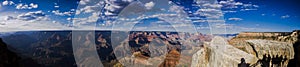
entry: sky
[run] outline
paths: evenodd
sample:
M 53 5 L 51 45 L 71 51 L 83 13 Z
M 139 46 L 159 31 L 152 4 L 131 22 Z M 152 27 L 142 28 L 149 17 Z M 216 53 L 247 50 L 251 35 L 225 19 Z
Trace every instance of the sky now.
M 299 1 L 295 0 L 0 0 L 0 32 L 26 31 L 45 30 L 128 30 L 151 31 L 173 31 L 196 32 L 211 34 L 221 34 L 245 32 L 290 32 L 294 30 L 300 29 L 300 19 L 299 15 L 300 9 L 298 6 Z

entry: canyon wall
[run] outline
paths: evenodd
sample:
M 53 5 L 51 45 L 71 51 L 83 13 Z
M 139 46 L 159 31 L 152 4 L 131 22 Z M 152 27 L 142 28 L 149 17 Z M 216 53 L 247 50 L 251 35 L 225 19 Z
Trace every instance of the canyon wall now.
M 192 67 L 238 67 L 241 62 L 242 59 L 244 59 L 245 64 L 250 65 L 255 65 L 258 60 L 258 58 L 251 54 L 247 53 L 232 46 L 228 44 L 225 38 L 219 37 L 214 37 L 212 41 L 212 42 L 207 43 L 203 46 L 206 46 L 193 55 L 193 58 Z
M 279 66 L 288 67 L 286 66 L 295 67 L 299 67 L 300 65 L 297 65 L 296 62 L 299 62 L 299 45 L 299 39 L 300 31 L 298 30 L 296 30 L 292 32 L 247 32 L 241 33 L 237 36 L 228 41 L 233 46 L 250 54 L 257 56 L 259 59 L 258 63 L 256 64 L 260 64 L 262 66 Z
M 237 67 L 241 66 L 260 67 L 300 67 L 296 65 L 299 61 L 298 56 L 299 56 L 297 52 L 299 52 L 299 31 L 294 31 L 292 32 L 247 32 L 241 33 L 235 37 L 229 40 L 229 41 L 224 38 L 217 36 L 214 37 L 211 42 L 206 42 L 204 45 L 203 49 L 200 50 L 193 55 L 192 66 L 193 67 Z

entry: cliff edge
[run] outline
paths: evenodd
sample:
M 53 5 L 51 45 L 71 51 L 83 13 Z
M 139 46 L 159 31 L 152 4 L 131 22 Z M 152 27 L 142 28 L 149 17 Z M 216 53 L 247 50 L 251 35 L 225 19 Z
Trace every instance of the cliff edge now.
M 282 66 L 286 67 L 288 66 L 295 67 L 299 67 L 300 65 L 300 64 L 296 64 L 296 62 L 300 62 L 300 58 L 299 54 L 300 50 L 299 44 L 300 45 L 299 41 L 300 37 L 299 38 L 300 32 L 300 30 L 296 30 L 292 32 L 247 32 L 241 33 L 237 36 L 229 40 L 229 45 L 230 44 L 235 47 L 248 53 L 252 54 L 256 56 L 260 59 L 258 64 L 262 65 L 263 66 Z

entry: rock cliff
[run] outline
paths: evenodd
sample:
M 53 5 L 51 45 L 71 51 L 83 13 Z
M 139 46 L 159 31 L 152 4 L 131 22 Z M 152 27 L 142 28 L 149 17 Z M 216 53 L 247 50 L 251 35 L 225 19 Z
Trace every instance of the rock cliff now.
M 300 65 L 298 65 L 295 63 L 300 61 L 298 56 L 299 48 L 299 39 L 300 31 L 298 30 L 296 30 L 292 32 L 247 32 L 241 33 L 237 36 L 228 41 L 233 46 L 250 54 L 254 55 L 259 58 L 259 60 L 257 64 L 259 64 L 262 66 L 281 66 L 285 67 L 289 66 L 294 67 L 299 67 Z
M 192 67 L 238 67 L 238 64 L 242 62 L 240 60 L 243 58 L 247 64 L 257 66 L 255 65 L 258 60 L 258 58 L 251 54 L 245 52 L 232 46 L 228 44 L 225 38 L 219 37 L 214 37 L 212 41 L 212 42 L 207 43 L 204 45 L 204 49 L 199 50 L 198 52 L 193 55 L 193 58 Z

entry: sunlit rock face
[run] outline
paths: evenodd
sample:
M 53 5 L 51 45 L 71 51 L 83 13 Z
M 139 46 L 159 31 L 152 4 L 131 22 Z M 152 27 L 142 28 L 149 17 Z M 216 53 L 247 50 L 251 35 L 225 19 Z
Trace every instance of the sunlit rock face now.
M 208 42 L 204 44 L 204 49 L 201 49 L 193 55 L 193 60 L 192 67 L 237 67 L 241 62 L 241 58 L 245 59 L 246 64 L 250 66 L 259 67 L 287 67 L 289 66 L 294 67 L 297 63 L 297 52 L 297 47 L 299 43 L 299 31 L 296 31 L 292 32 L 273 32 L 275 33 L 269 32 L 262 33 L 258 32 L 251 32 L 241 33 L 237 36 L 228 41 L 221 37 L 217 36 L 213 38 L 211 42 Z
M 190 67 L 191 63 L 191 59 L 192 54 L 199 50 L 201 46 L 200 46 L 202 41 L 197 37 L 204 37 L 203 35 L 191 34 L 185 33 L 165 32 L 132 32 L 126 40 L 122 41 L 121 45 L 118 45 L 115 50 L 118 53 L 122 54 L 123 58 L 119 59 L 120 63 L 121 63 L 125 66 L 132 67 L 173 67 L 178 66 L 180 67 L 185 66 Z M 187 40 L 182 42 L 179 38 L 179 36 L 186 39 Z M 126 52 L 126 51 L 130 51 L 131 52 Z M 202 39 L 205 40 L 204 38 Z
M 243 33 L 239 33 L 239 35 L 237 37 L 243 38 L 241 37 L 252 38 L 265 38 L 265 39 L 273 37 L 276 38 L 278 36 L 285 36 L 290 34 L 290 32 L 241 32 Z
M 251 54 L 245 52 L 230 45 L 227 42 L 224 38 L 220 37 L 215 37 L 209 44 L 205 44 L 205 45 L 204 49 L 199 50 L 195 55 L 194 53 L 192 67 L 238 67 L 238 64 L 241 63 L 240 59 L 244 58 L 247 64 L 248 63 L 250 65 L 255 65 L 255 64 L 258 60 L 258 58 Z
M 294 50 L 292 44 L 284 42 L 273 41 L 269 40 L 247 40 L 247 41 L 252 48 L 255 53 L 254 55 L 256 55 L 259 59 L 260 60 L 256 63 L 261 65 L 264 66 L 272 66 L 272 67 L 274 66 L 287 67 L 289 60 L 293 59 L 294 57 Z
M 237 48 L 246 52 L 257 56 L 260 60 L 258 63 L 259 64 L 262 66 L 282 66 L 286 67 L 287 66 L 292 67 L 296 67 L 300 66 L 297 62 L 300 62 L 299 55 L 300 53 L 297 53 L 300 51 L 299 48 L 299 42 L 300 36 L 299 38 L 300 31 L 298 30 L 296 30 L 292 32 L 249 32 L 241 33 L 237 36 L 229 40 L 229 45 L 230 44 Z

